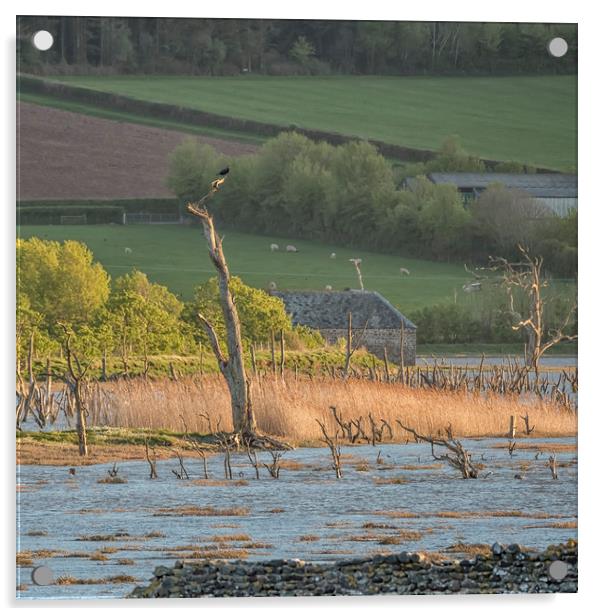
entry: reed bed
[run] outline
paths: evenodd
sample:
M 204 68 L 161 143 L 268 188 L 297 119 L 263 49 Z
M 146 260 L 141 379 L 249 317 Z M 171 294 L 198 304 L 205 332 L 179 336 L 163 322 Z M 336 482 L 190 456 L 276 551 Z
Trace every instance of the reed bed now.
M 412 388 L 396 383 L 352 379 L 312 378 L 284 379 L 280 376 L 256 378 L 252 384 L 253 403 L 259 429 L 265 433 L 285 438 L 296 443 L 318 441 L 323 436 L 315 419 L 322 421 L 333 435 L 337 428 L 329 408 L 334 405 L 345 420 L 363 418 L 367 425 L 369 412 L 377 422 L 384 420 L 392 427 L 394 441 L 406 441 L 409 435 L 396 424 L 397 419 L 424 434 L 442 434 L 451 423 L 454 435 L 466 437 L 498 437 L 507 435 L 510 415 L 517 416 L 517 437 L 523 436 L 521 416 L 528 415 L 531 426 L 536 426 L 530 437 L 560 437 L 577 435 L 577 412 L 562 404 L 537 397 L 487 392 L 447 391 Z M 201 434 L 232 430 L 230 399 L 226 384 L 218 374 L 177 380 L 124 380 L 102 385 L 104 404 L 99 406 L 91 405 L 89 425 L 131 428 L 163 429 L 178 432 L 185 430 Z

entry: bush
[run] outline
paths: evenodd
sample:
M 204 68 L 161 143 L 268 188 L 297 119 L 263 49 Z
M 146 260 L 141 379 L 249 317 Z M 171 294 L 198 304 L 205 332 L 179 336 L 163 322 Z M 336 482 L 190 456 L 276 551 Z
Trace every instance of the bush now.
M 466 343 L 481 341 L 481 324 L 473 318 L 469 310 L 455 303 L 447 303 L 424 308 L 409 316 L 417 327 L 417 344 L 432 343 Z

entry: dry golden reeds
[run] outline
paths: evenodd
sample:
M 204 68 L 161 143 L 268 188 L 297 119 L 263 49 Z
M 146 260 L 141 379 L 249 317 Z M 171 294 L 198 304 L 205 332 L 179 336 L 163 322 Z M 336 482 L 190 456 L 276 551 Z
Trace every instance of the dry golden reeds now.
M 560 404 L 537 398 L 528 399 L 517 395 L 478 394 L 461 391 L 443 391 L 409 388 L 399 384 L 364 380 L 333 379 L 328 377 L 289 379 L 269 376 L 256 379 L 252 386 L 253 403 L 259 429 L 265 433 L 286 438 L 297 443 L 318 441 L 322 435 L 316 419 L 322 421 L 333 434 L 338 428 L 328 407 L 335 406 L 346 421 L 362 416 L 367 424 L 368 412 L 378 421 L 384 420 L 394 427 L 393 441 L 406 441 L 408 435 L 394 423 L 398 419 L 422 433 L 432 435 L 443 433 L 451 423 L 454 435 L 464 437 L 503 436 L 507 435 L 509 416 L 527 413 L 536 429 L 531 437 L 555 437 L 577 435 L 577 413 Z M 232 431 L 230 400 L 225 382 L 219 375 L 205 375 L 172 381 L 168 379 L 154 381 L 132 380 L 105 384 L 107 405 L 103 410 L 102 417 L 92 414 L 90 424 L 134 428 L 164 429 L 182 432 L 184 420 L 189 432 Z

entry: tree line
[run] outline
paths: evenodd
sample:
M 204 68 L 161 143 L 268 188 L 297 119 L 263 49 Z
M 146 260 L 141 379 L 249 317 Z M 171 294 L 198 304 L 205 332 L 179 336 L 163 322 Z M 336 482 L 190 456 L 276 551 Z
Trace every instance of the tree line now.
M 225 328 L 219 307 L 217 280 L 213 278 L 196 287 L 192 301 L 184 302 L 164 286 L 151 282 L 143 272 L 134 270 L 112 280 L 100 263 L 94 261 L 93 254 L 83 243 L 69 240 L 62 243 L 34 238 L 17 240 L 17 299 L 16 338 L 18 362 L 27 358 L 33 334 L 37 357 L 58 356 L 63 352 L 66 336 L 71 336 L 72 351 L 83 357 L 96 358 L 118 357 L 124 374 L 129 374 L 132 358 L 142 358 L 146 372 L 150 355 L 198 353 L 199 343 L 208 346 L 208 339 L 199 326 L 197 314 L 201 313 L 212 320 L 220 341 L 225 340 Z M 319 334 L 302 327 L 293 327 L 281 300 L 264 291 L 247 286 L 238 277 L 232 277 L 231 284 L 241 319 L 243 342 L 248 345 L 268 342 L 272 332 L 283 332 L 292 347 L 302 345 L 312 348 L 324 344 Z
M 517 245 L 521 243 L 543 258 L 547 271 L 563 277 L 575 277 L 577 266 L 577 211 L 566 218 L 557 217 L 546 206 L 522 192 L 493 184 L 472 202 L 465 203 L 454 185 L 434 185 L 425 175 L 435 171 L 484 171 L 483 161 L 464 152 L 456 138 L 448 137 L 433 160 L 396 169 L 368 142 L 356 141 L 337 146 L 311 140 L 295 132 L 289 132 L 267 141 L 256 154 L 229 159 L 210 146 L 191 138 L 184 141 L 171 153 L 167 183 L 183 202 L 196 200 L 220 168 L 229 164 L 231 168 L 228 185 L 213 200 L 211 208 L 220 224 L 253 232 L 321 240 L 336 244 L 426 259 L 485 264 L 489 255 L 517 258 Z M 530 170 L 519 163 L 502 163 L 495 170 L 509 172 L 525 172 Z M 406 186 L 403 181 L 405 175 L 418 176 L 412 187 Z
M 214 75 L 237 75 L 243 73 L 278 75 L 375 74 L 381 75 L 575 73 L 577 53 L 577 24 L 567 24 L 313 20 L 215 19 L 19 16 L 17 20 L 18 52 L 21 70 L 29 72 L 53 73 L 148 73 Z M 29 44 L 30 36 L 41 28 L 53 33 L 55 43 L 49 52 L 38 52 Z M 547 51 L 547 42 L 558 35 L 568 41 L 569 51 L 563 58 L 552 58 Z

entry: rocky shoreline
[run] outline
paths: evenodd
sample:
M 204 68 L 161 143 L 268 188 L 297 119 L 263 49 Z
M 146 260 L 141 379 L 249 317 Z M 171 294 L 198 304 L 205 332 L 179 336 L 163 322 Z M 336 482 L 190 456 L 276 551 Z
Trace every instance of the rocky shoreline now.
M 437 561 L 422 553 L 409 553 L 389 554 L 329 563 L 312 563 L 293 559 L 250 562 L 244 561 L 177 561 L 172 568 L 161 566 L 156 568 L 148 587 L 135 587 L 129 598 L 153 598 L 279 596 L 413 594 L 536 593 L 577 593 L 577 542 L 570 541 L 565 544 L 550 546 L 542 552 L 527 551 L 517 544 L 505 546 L 494 543 L 488 556 L 478 555 L 470 559 Z

